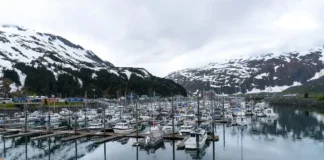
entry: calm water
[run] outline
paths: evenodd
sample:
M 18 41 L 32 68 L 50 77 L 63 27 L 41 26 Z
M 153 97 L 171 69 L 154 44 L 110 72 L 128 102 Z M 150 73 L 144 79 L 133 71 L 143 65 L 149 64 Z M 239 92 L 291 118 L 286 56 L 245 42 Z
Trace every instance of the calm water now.
M 194 151 L 176 150 L 173 153 L 173 141 L 167 141 L 162 145 L 154 149 L 146 150 L 131 146 L 137 139 L 129 139 L 126 145 L 116 141 L 98 145 L 94 144 L 92 139 L 84 139 L 63 143 L 60 142 L 61 137 L 38 141 L 29 141 L 30 137 L 23 137 L 12 139 L 5 139 L 1 138 L 0 149 L 0 157 L 5 157 L 6 160 L 20 160 L 29 159 L 33 160 L 37 159 L 64 160 L 72 160 L 76 159 L 83 160 L 137 160 L 153 160 L 151 159 L 162 160 L 175 159 L 180 160 L 203 159 L 210 160 L 214 159 L 219 160 L 245 159 L 250 160 L 286 160 L 288 159 L 301 160 L 309 159 L 314 160 L 322 160 L 324 156 L 324 142 L 323 138 L 324 134 L 324 116 L 315 112 L 311 112 L 290 108 L 278 108 L 276 107 L 274 111 L 278 113 L 279 117 L 275 119 L 266 119 L 268 118 L 258 119 L 250 118 L 248 127 L 242 130 L 236 127 L 221 125 L 217 125 L 216 133 L 221 137 L 218 142 L 211 142 L 206 144 L 205 149 L 199 152 Z

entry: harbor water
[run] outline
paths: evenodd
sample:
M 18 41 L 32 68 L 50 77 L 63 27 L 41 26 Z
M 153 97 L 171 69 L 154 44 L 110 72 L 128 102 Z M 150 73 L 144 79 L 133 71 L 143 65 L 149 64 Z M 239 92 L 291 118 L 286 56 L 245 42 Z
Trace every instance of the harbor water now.
M 31 141 L 29 137 L 5 138 L 1 137 L 0 148 L 0 156 L 7 160 L 23 160 L 27 159 L 32 160 L 106 160 L 167 160 L 171 159 L 182 160 L 202 159 L 209 160 L 232 160 L 236 159 L 257 160 L 285 160 L 289 159 L 300 160 L 304 160 L 308 159 L 315 160 L 322 160 L 324 156 L 324 114 L 314 111 L 308 111 L 296 108 L 288 107 L 274 107 L 274 111 L 279 115 L 275 118 L 258 118 L 252 117 L 248 118 L 248 127 L 240 127 L 221 124 L 216 124 L 216 133 L 219 137 L 219 142 L 207 142 L 201 151 L 177 150 L 176 143 L 180 141 L 166 140 L 160 145 L 153 148 L 132 147 L 133 143 L 137 141 L 137 138 L 124 139 L 121 141 L 112 141 L 101 144 L 94 143 L 95 137 L 90 138 L 86 138 L 65 142 L 60 141 L 61 137 L 53 137 L 49 139 Z

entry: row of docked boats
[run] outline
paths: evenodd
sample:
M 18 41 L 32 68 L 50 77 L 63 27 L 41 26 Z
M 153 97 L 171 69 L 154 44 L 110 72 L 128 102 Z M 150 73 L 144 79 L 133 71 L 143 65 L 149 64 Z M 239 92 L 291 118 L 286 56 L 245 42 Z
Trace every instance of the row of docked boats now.
M 207 134 L 213 133 L 212 121 L 220 122 L 243 126 L 247 125 L 246 116 L 267 117 L 276 116 L 272 108 L 265 103 L 260 103 L 254 104 L 250 102 L 246 103 L 244 99 L 236 98 L 233 100 L 229 99 L 225 99 L 217 101 L 206 101 L 200 100 L 199 102 L 195 99 L 178 100 L 173 104 L 170 100 L 166 99 L 144 102 L 137 102 L 139 106 L 135 106 L 132 102 L 123 106 L 118 103 L 99 101 L 103 107 L 90 109 L 86 107 L 72 111 L 66 108 L 61 108 L 59 112 L 52 111 L 48 112 L 36 111 L 30 113 L 26 112 L 26 118 L 24 113 L 16 113 L 11 117 L 22 123 L 27 119 L 28 123 L 44 122 L 46 126 L 49 119 L 53 123 L 67 122 L 71 126 L 76 126 L 80 127 L 82 125 L 89 130 L 110 130 L 119 133 L 127 133 L 143 129 L 143 125 L 153 122 L 153 127 L 150 128 L 145 141 L 147 146 L 153 145 L 163 139 L 163 135 L 180 133 L 179 134 L 188 136 L 188 149 L 193 148 L 189 142 L 198 142 L 202 144 L 207 136 Z M 172 117 L 171 110 L 174 113 Z M 196 126 L 199 122 L 199 127 Z M 10 122 L 9 119 L 5 121 Z M 196 148 L 200 146 L 199 143 Z

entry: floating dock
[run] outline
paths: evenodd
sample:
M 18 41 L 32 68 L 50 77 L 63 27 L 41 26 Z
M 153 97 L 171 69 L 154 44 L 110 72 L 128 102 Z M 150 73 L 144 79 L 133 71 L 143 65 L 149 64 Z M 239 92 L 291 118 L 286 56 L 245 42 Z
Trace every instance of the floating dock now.
M 122 136 L 110 136 L 108 137 L 107 137 L 100 139 L 96 141 L 94 142 L 98 144 L 99 144 L 109 141 L 117 139 L 122 138 Z
M 21 133 L 10 135 L 4 136 L 4 138 L 13 138 L 18 137 L 29 136 L 34 135 L 43 134 L 46 132 L 39 131 L 37 132 L 31 132 Z
M 185 147 L 185 142 L 190 138 L 188 137 L 185 138 L 180 142 L 177 144 L 177 149 L 184 149 Z
M 16 134 L 20 132 L 17 130 L 10 130 L 8 131 L 4 131 L 0 132 L 0 135 L 5 135 L 12 134 Z
M 71 133 L 62 132 L 60 133 L 54 133 L 41 136 L 31 138 L 30 140 L 37 140 L 44 139 L 48 138 L 53 137 L 64 135 L 71 134 Z
M 61 139 L 62 142 L 65 142 L 74 140 L 82 138 L 89 136 L 88 134 L 83 134 L 79 135 L 76 135 L 69 137 Z

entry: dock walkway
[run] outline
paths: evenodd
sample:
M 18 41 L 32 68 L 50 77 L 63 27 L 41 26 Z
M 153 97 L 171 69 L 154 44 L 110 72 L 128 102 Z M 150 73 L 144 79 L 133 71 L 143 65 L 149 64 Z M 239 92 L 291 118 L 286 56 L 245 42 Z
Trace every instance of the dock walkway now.
M 190 138 L 188 137 L 185 138 L 180 142 L 177 144 L 177 149 L 184 149 L 185 147 L 185 142 Z
M 64 138 L 61 139 L 62 142 L 65 142 L 78 139 L 83 138 L 88 136 L 90 134 L 82 134 L 80 135 L 75 135 L 70 137 Z
M 4 138 L 12 138 L 19 137 L 28 136 L 40 134 L 44 134 L 46 132 L 38 131 L 36 132 L 31 132 L 21 133 L 10 135 L 4 136 Z
M 64 135 L 70 134 L 72 133 L 62 132 L 57 132 L 59 133 L 54 133 L 40 136 L 36 137 L 32 137 L 31 140 L 37 140 L 44 139 L 48 138 L 53 137 Z

